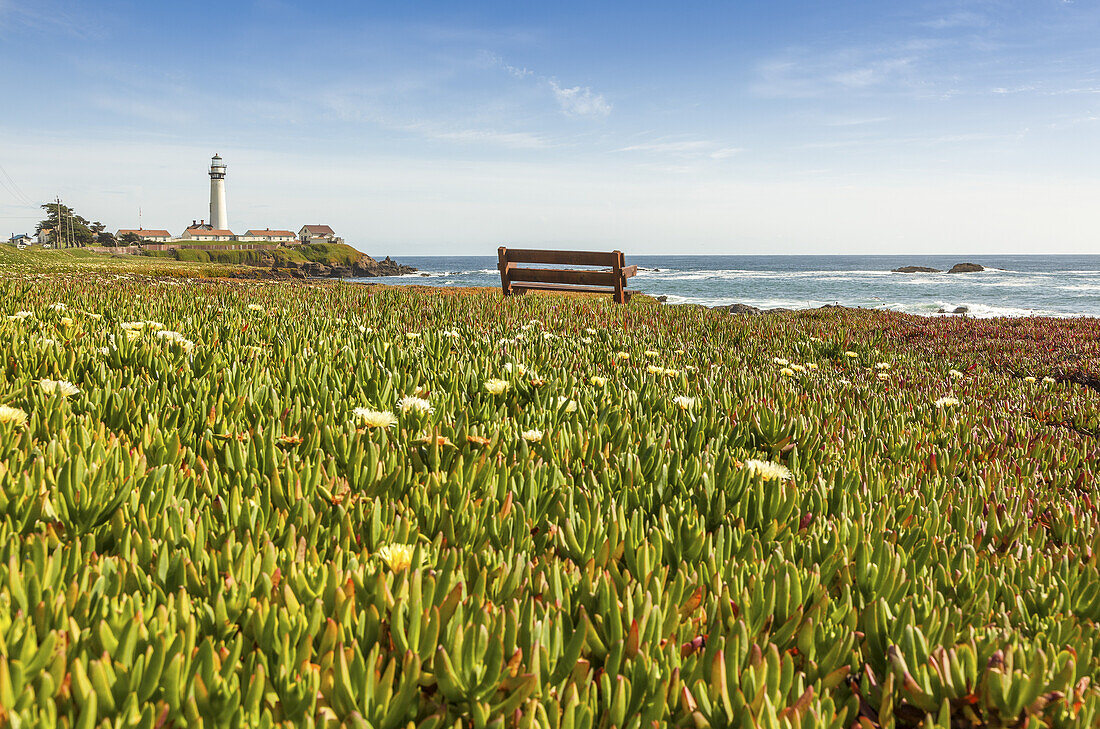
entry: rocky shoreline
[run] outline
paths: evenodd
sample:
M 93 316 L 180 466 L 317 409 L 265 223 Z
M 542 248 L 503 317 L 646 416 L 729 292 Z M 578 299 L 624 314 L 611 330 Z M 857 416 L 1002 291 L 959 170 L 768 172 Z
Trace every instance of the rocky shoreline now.
M 281 279 L 320 279 L 381 277 L 406 275 L 418 271 L 415 267 L 397 263 L 388 256 L 380 261 L 364 254 L 350 265 L 321 263 L 313 261 L 301 262 L 275 262 L 270 268 L 257 266 L 255 275 L 250 271 L 241 271 L 235 276 L 244 278 Z

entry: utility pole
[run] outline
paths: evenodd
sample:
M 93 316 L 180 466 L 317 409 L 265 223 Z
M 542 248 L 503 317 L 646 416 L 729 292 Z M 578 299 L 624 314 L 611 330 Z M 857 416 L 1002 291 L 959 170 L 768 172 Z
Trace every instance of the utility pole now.
M 57 209 L 57 224 L 54 231 L 55 247 L 61 248 L 60 238 L 62 222 L 61 213 L 61 205 L 59 196 L 56 197 Z

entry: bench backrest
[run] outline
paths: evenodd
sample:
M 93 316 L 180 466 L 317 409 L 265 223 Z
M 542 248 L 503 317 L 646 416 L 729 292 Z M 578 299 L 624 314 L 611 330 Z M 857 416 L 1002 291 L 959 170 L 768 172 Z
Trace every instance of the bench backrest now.
M 626 278 L 633 276 L 637 270 L 636 266 L 625 267 L 624 254 L 618 250 L 609 252 L 573 251 L 530 249 L 510 249 L 501 245 L 498 250 L 498 266 L 501 276 L 502 293 L 506 296 L 513 294 L 515 289 L 536 289 L 570 291 L 601 291 L 600 287 L 606 287 L 606 292 L 612 294 L 617 302 L 625 303 L 628 294 L 625 290 Z M 577 266 L 601 267 L 605 270 L 582 270 L 562 268 L 531 268 L 522 264 L 568 265 Z

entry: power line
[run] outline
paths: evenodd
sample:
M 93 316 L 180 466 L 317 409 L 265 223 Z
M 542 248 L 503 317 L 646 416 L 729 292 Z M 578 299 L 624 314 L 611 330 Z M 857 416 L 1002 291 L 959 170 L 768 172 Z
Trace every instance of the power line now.
M 15 197 L 28 206 L 35 206 L 34 202 L 26 195 L 6 170 L 1 164 L 0 166 L 0 171 L 9 183 Z

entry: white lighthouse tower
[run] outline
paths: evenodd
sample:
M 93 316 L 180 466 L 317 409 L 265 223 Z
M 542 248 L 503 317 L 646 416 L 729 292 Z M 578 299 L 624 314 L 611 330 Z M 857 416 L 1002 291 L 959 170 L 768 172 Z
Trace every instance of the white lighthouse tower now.
M 226 167 L 220 155 L 216 154 L 212 159 L 209 174 L 211 182 L 210 189 L 210 213 L 209 222 L 215 230 L 228 230 L 225 185 Z

